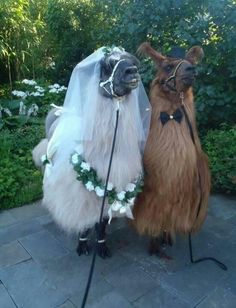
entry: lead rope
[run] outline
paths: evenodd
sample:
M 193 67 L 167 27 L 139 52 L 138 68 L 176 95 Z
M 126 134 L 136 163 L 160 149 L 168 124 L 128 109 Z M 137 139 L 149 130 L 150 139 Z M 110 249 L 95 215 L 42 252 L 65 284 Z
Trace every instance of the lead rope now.
M 191 263 L 194 264 L 199 263 L 205 261 L 212 261 L 216 263 L 222 270 L 227 271 L 227 266 L 215 258 L 211 257 L 205 257 L 194 260 L 193 257 L 192 243 L 192 239 L 191 232 L 189 232 L 188 241 L 189 245 L 190 259 Z M 194 136 L 193 129 L 189 118 L 184 105 L 184 97 L 183 92 L 180 93 L 181 103 L 181 108 L 185 116 L 186 120 L 190 133 L 191 138 L 194 145 L 195 145 L 195 141 Z M 197 213 L 196 218 L 197 219 L 200 212 L 201 207 L 202 197 L 200 199 Z M 202 191 L 201 181 L 199 171 L 198 169 L 198 173 L 200 188 L 201 193 Z
M 119 111 L 120 105 L 119 107 L 119 102 L 117 99 L 116 119 L 114 133 L 112 144 L 111 152 L 110 157 L 109 163 L 106 180 L 105 184 L 104 195 L 102 201 L 101 211 L 100 213 L 99 224 L 101 224 L 103 218 L 103 214 L 104 210 L 105 202 L 107 192 L 107 188 L 109 179 L 112 162 L 114 151 L 116 138 L 118 125 L 119 115 Z M 85 307 L 89 291 L 90 288 L 93 275 L 94 269 L 97 253 L 97 249 L 94 249 L 93 257 L 92 260 L 90 268 L 89 275 L 85 291 L 82 303 L 81 308 L 84 308 Z

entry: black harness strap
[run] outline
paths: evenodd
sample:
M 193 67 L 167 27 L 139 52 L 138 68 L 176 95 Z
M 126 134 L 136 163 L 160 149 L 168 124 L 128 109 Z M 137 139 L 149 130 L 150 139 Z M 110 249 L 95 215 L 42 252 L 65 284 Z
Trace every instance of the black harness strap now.
M 186 119 L 187 124 L 189 129 L 190 135 L 193 143 L 195 146 L 195 140 L 193 130 L 192 125 L 189 118 L 184 105 L 182 103 L 181 107 L 181 111 L 182 110 Z
M 192 141 L 195 146 L 196 146 L 195 141 L 192 125 L 187 113 L 184 105 L 182 103 L 181 108 L 185 116 L 186 120 L 189 130 Z M 198 218 L 201 208 L 202 202 L 202 187 L 200 174 L 199 167 L 198 169 L 198 174 L 200 190 L 201 194 L 200 193 L 200 198 L 197 212 L 196 219 Z

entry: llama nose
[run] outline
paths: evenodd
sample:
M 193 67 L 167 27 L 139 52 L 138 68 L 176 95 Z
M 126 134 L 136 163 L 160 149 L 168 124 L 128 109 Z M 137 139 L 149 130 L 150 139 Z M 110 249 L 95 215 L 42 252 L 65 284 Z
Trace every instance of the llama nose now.
M 125 74 L 137 74 L 138 72 L 138 68 L 135 66 L 129 66 L 131 67 L 127 67 L 125 70 Z

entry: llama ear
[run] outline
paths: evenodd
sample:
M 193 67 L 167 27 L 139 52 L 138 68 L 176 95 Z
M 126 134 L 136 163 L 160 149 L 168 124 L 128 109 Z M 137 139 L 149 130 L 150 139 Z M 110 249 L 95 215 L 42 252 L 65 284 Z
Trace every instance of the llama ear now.
M 187 53 L 185 58 L 192 64 L 195 65 L 199 63 L 203 58 L 204 57 L 204 53 L 202 48 L 198 46 L 193 46 Z
M 146 42 L 143 42 L 139 47 L 137 51 L 137 53 L 139 56 L 144 55 L 146 55 L 150 57 L 155 63 L 160 64 L 165 58 L 164 56 L 159 53 L 151 47 L 150 43 Z

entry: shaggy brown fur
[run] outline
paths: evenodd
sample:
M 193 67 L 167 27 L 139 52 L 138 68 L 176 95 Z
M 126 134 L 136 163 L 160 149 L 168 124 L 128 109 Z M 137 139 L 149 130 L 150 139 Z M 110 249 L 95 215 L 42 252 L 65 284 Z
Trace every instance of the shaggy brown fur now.
M 207 157 L 202 150 L 197 131 L 195 119 L 195 111 L 191 83 L 194 79 L 193 75 L 189 75 L 189 71 L 194 70 L 193 64 L 197 64 L 198 60 L 203 57 L 203 50 L 199 47 L 193 47 L 187 54 L 183 63 L 179 68 L 176 74 L 176 91 L 170 90 L 164 81 L 171 75 L 178 64 L 182 60 L 165 57 L 154 50 L 148 43 L 144 43 L 138 50 L 150 56 L 158 66 L 158 74 L 151 84 L 150 97 L 152 108 L 152 114 L 150 131 L 144 155 L 144 166 L 146 173 L 143 192 L 139 195 L 134 208 L 134 223 L 139 233 L 142 234 L 146 233 L 152 236 L 158 236 L 166 232 L 173 236 L 176 232 L 181 233 L 186 233 L 198 230 L 205 219 L 210 189 L 210 176 Z M 192 142 L 189 128 L 184 115 L 180 124 L 174 120 L 170 120 L 163 126 L 160 120 L 160 112 L 167 112 L 170 116 L 182 104 L 180 93 L 184 95 L 184 105 L 193 129 L 195 144 Z

